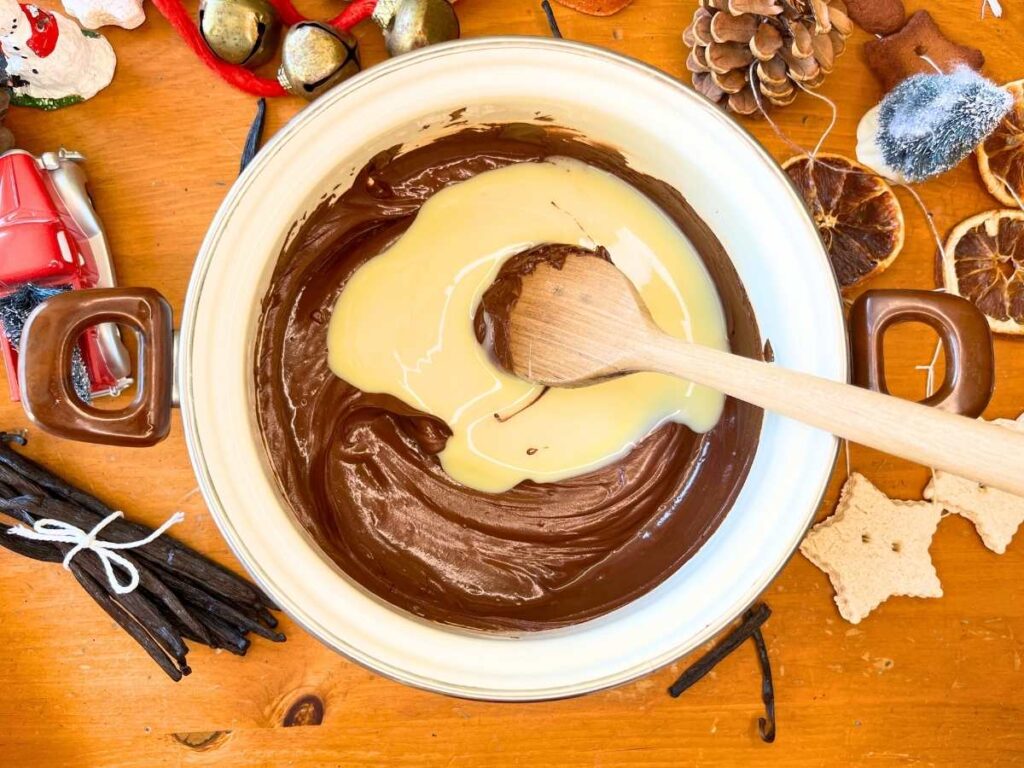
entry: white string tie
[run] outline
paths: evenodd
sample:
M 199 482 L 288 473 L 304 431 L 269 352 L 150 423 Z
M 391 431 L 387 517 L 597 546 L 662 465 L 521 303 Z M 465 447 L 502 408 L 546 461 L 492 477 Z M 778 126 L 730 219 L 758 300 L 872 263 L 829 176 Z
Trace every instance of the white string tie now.
M 943 342 L 939 339 L 929 363 L 922 365 L 918 365 L 914 366 L 915 370 L 926 372 L 926 380 L 925 384 L 926 398 L 931 397 L 934 393 L 936 370 L 936 366 L 943 349 Z M 937 482 L 936 471 L 934 467 L 928 467 L 932 480 L 933 486 Z M 938 499 L 934 495 L 931 501 L 934 508 L 939 505 Z M 940 514 L 944 517 L 947 513 L 944 510 L 940 510 Z M 944 288 L 938 288 L 935 292 L 944 292 Z
M 172 526 L 184 520 L 185 516 L 181 511 L 176 512 L 159 527 L 143 539 L 122 543 L 103 541 L 97 538 L 104 528 L 115 520 L 123 517 L 123 512 L 115 511 L 102 520 L 88 532 L 66 522 L 47 518 L 38 519 L 30 529 L 21 525 L 13 526 L 8 530 L 9 534 L 36 541 L 70 544 L 74 545 L 64 557 L 63 566 L 68 571 L 72 560 L 80 551 L 89 550 L 96 554 L 104 569 L 110 586 L 116 594 L 123 595 L 133 591 L 139 586 L 140 578 L 138 570 L 132 562 L 115 551 L 137 548 L 150 543 L 162 535 Z M 118 581 L 114 569 L 115 565 L 129 577 L 127 582 Z
M 922 53 L 917 55 L 934 69 L 937 74 L 945 74 L 943 70 L 939 66 L 933 59 L 925 54 Z
M 998 18 L 1002 16 L 1003 11 L 999 0 L 982 0 L 981 13 L 981 18 L 984 19 L 986 15 L 986 11 L 990 9 L 994 16 Z

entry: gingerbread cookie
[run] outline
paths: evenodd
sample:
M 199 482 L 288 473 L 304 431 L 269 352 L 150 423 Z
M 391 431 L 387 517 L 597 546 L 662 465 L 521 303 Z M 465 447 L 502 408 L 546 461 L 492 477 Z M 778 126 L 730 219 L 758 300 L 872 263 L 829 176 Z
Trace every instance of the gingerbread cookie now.
M 846 0 L 850 18 L 863 29 L 871 34 L 886 35 L 896 32 L 903 24 L 906 17 L 903 0 Z
M 616 13 L 629 5 L 632 0 L 555 0 L 560 4 L 582 13 L 594 16 L 608 16 Z
M 980 50 L 958 44 L 946 38 L 928 11 L 918 11 L 912 15 L 905 26 L 894 34 L 864 43 L 865 56 L 869 67 L 881 83 L 886 92 L 911 75 L 935 72 L 934 68 L 923 56 L 929 59 L 944 72 L 951 72 L 958 65 L 964 65 L 979 71 L 984 63 L 984 57 Z

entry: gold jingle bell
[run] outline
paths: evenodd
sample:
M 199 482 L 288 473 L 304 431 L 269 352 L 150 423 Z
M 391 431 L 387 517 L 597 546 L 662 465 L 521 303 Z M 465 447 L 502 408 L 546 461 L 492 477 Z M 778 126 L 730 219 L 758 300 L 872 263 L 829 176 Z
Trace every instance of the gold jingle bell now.
M 387 49 L 392 57 L 434 44 L 456 39 L 460 36 L 460 25 L 454 9 L 448 0 L 380 0 L 373 17 L 383 30 Z
M 276 11 L 267 0 L 201 0 L 199 7 L 199 30 L 204 40 L 213 53 L 228 63 L 254 68 L 267 61 L 274 55 L 280 34 L 280 25 Z
M 291 94 L 312 100 L 337 84 L 358 73 L 361 69 L 357 40 L 350 34 L 318 22 L 302 22 L 291 27 L 285 35 L 282 51 L 282 60 L 278 75 L 279 82 Z

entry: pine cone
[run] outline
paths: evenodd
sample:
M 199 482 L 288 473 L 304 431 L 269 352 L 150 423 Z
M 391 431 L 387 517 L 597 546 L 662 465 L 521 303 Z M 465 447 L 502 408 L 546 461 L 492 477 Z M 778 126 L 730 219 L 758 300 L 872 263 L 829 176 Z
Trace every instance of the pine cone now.
M 690 51 L 686 64 L 696 90 L 716 104 L 725 100 L 730 111 L 750 116 L 759 110 L 755 87 L 762 103 L 785 107 L 795 99 L 799 83 L 806 88 L 817 88 L 833 68 L 835 59 L 843 50 L 853 27 L 843 0 L 701 0 L 691 22 L 682 35 Z

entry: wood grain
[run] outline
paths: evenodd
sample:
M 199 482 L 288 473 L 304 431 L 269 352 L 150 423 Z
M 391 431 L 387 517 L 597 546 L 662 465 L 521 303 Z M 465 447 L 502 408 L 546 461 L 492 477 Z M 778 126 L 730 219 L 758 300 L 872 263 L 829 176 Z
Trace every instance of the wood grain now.
M 1003 557 L 987 551 L 968 522 L 953 516 L 942 522 L 931 550 L 947 596 L 937 600 L 892 599 L 855 628 L 838 618 L 826 577 L 797 554 L 764 596 L 775 612 L 764 629 L 776 672 L 779 738 L 764 746 L 755 734 L 760 705 L 755 652 L 746 646 L 678 701 L 664 692 L 686 660 L 622 688 L 570 701 L 519 706 L 466 702 L 404 688 L 351 664 L 284 620 L 290 640 L 283 647 L 257 641 L 246 659 L 197 648 L 190 657 L 195 674 L 174 685 L 87 599 L 62 569 L 0 556 L 0 764 L 100 768 L 167 766 L 594 766 L 776 765 L 780 766 L 1005 765 L 1024 762 L 1024 540 L 1015 541 Z M 208 223 L 234 177 L 255 102 L 219 82 L 193 58 L 151 6 L 141 29 L 108 33 L 120 59 L 115 84 L 89 103 L 51 114 L 14 109 L 7 120 L 25 148 L 37 152 L 63 145 L 85 152 L 98 208 L 109 230 L 122 284 L 155 286 L 180 310 L 195 254 Z M 189 514 L 175 535 L 238 569 L 201 502 L 176 419 L 170 439 L 151 450 L 77 445 L 35 434 L 29 451 L 132 515 L 154 525 L 178 508 Z M 684 75 L 681 35 L 696 0 L 637 0 L 621 14 L 598 20 L 555 6 L 564 36 L 638 56 L 676 76 Z M 908 1 L 910 10 L 928 7 L 952 37 L 985 50 L 988 74 L 1001 82 L 1023 76 L 1024 6 L 1007 1 L 1005 18 L 979 21 L 977 0 Z M 859 54 L 866 35 L 858 31 L 821 92 L 839 102 L 839 120 L 826 149 L 851 155 L 857 119 L 880 95 Z M 918 188 L 942 233 L 967 216 L 996 206 L 970 163 Z M 464 35 L 547 33 L 544 16 L 535 0 L 459 0 Z M 908 220 L 907 246 L 894 265 L 870 285 L 933 288 L 934 241 L 910 198 L 900 192 Z M 894 330 L 888 345 L 890 385 L 899 394 L 921 396 L 925 377 L 913 368 L 931 358 L 935 336 L 917 325 Z M 919 499 L 928 470 L 854 445 L 851 464 L 892 496 Z M 1024 408 L 1024 341 L 997 341 L 998 384 L 987 416 L 1014 417 Z M 829 119 L 826 105 L 803 94 L 777 117 L 788 137 L 811 146 Z M 322 725 L 283 728 L 285 712 L 307 694 L 323 703 Z M 782 161 L 794 153 L 761 121 L 745 124 Z M 270 104 L 268 135 L 297 113 L 302 104 L 290 99 Z M 382 60 L 380 34 L 366 24 L 358 30 L 366 63 Z M 0 427 L 27 426 L 18 406 L 2 401 Z M 845 470 L 841 461 L 820 514 L 833 507 Z M 303 2 L 304 11 L 327 16 L 338 3 Z

